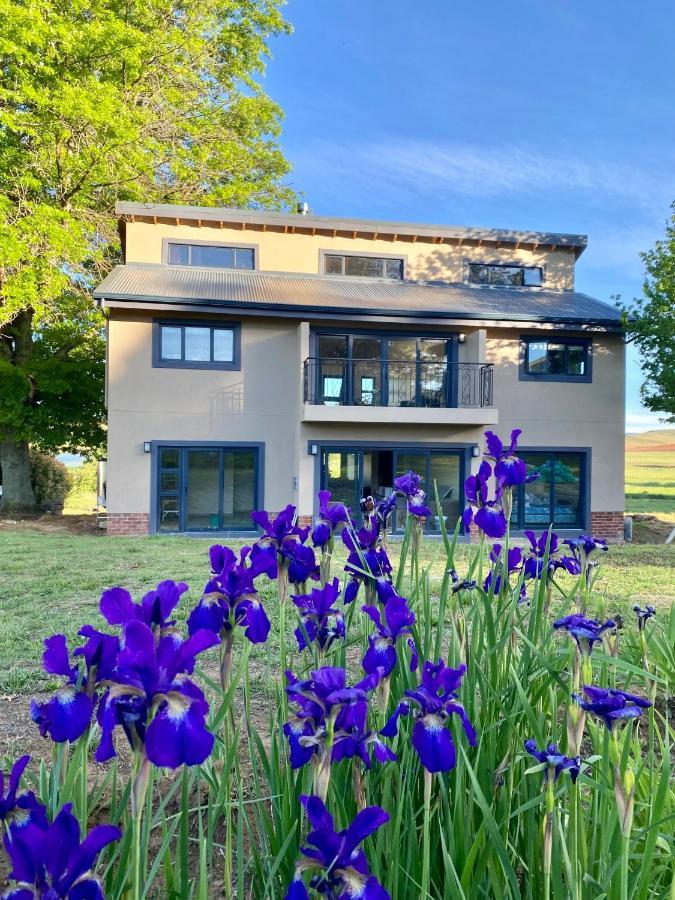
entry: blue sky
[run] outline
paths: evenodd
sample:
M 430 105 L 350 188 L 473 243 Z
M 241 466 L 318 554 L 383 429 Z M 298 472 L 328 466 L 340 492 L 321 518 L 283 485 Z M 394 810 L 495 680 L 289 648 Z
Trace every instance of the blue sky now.
M 285 111 L 282 146 L 295 167 L 290 180 L 318 214 L 587 233 L 590 245 L 577 265 L 577 289 L 607 301 L 616 293 L 629 300 L 641 292 L 642 268 L 639 253 L 660 238 L 675 195 L 675 52 L 675 5 L 669 0 L 638 4 L 628 0 L 528 0 L 464 2 L 449 0 L 388 0 L 289 0 L 285 13 L 295 28 L 293 35 L 274 40 L 264 87 Z M 627 384 L 627 430 L 658 426 L 658 418 L 640 407 L 640 360 L 630 347 Z

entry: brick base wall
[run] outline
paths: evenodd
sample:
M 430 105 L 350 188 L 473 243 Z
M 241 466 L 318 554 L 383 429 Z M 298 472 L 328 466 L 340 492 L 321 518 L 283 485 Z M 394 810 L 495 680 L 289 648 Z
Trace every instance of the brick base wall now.
M 591 534 L 596 537 L 604 539 L 612 543 L 624 542 L 624 511 L 604 512 L 591 511 Z
M 146 535 L 149 533 L 149 514 L 145 513 L 109 513 L 107 516 L 107 535 L 125 535 L 129 536 Z

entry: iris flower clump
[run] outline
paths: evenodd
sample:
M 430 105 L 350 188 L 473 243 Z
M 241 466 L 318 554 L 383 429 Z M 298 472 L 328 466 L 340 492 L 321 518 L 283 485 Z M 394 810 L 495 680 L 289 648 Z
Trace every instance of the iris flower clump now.
M 311 672 L 309 679 L 299 680 L 290 672 L 286 672 L 287 682 L 286 690 L 289 700 L 295 708 L 293 716 L 284 726 L 284 732 L 288 740 L 291 767 L 296 770 L 310 762 L 314 765 L 314 791 L 325 801 L 329 784 L 331 763 L 358 756 L 367 769 L 371 764 L 371 750 L 378 761 L 385 762 L 394 757 L 392 753 L 368 727 L 369 694 L 375 689 L 382 677 L 382 670 L 369 674 L 350 688 L 347 684 L 347 675 L 344 668 L 324 666 Z
M 334 605 L 338 599 L 340 592 L 340 581 L 336 578 L 321 588 L 315 588 L 307 595 L 292 595 L 292 599 L 298 610 L 301 624 L 295 631 L 299 653 L 312 644 L 316 645 L 321 657 L 334 642 L 345 637 L 344 617 L 342 611 Z
M 591 655 L 595 643 L 602 641 L 603 632 L 616 626 L 614 620 L 608 620 L 603 623 L 595 619 L 590 619 L 580 614 L 576 613 L 564 617 L 553 623 L 553 628 L 565 630 L 574 640 L 582 658 L 588 659 Z
M 530 739 L 524 742 L 524 749 L 544 767 L 542 771 L 545 781 L 552 780 L 557 781 L 563 772 L 568 771 L 574 784 L 578 777 L 581 765 L 580 757 L 568 757 L 560 753 L 557 744 L 551 743 L 543 750 L 539 750 L 534 740 Z
M 394 486 L 397 492 L 406 498 L 407 510 L 409 514 L 417 519 L 429 518 L 433 513 L 426 503 L 426 494 L 421 487 L 421 477 L 411 470 L 394 480 Z
M 417 688 L 404 693 L 413 702 L 414 707 L 405 701 L 400 704 L 381 732 L 385 736 L 395 736 L 399 717 L 412 713 L 415 720 L 412 736 L 412 743 L 425 770 L 430 773 L 450 771 L 456 764 L 456 749 L 452 735 L 447 726 L 452 715 L 458 715 L 471 746 L 476 746 L 476 732 L 458 698 L 457 693 L 467 666 L 462 665 L 456 669 L 446 666 L 442 659 L 435 663 L 426 660 L 423 667 L 421 681 Z
M 365 605 L 361 608 L 375 625 L 377 633 L 368 637 L 369 646 L 362 660 L 362 667 L 366 673 L 371 674 L 381 669 L 385 678 L 390 675 L 397 663 L 397 651 L 396 646 L 399 639 L 410 634 L 415 621 L 415 615 L 410 609 L 405 598 L 392 594 L 384 605 L 382 610 L 374 606 Z M 417 667 L 417 655 L 414 644 L 409 637 L 409 644 L 413 653 L 411 668 L 413 672 Z
M 15 761 L 9 773 L 0 772 L 0 824 L 6 829 L 12 829 L 13 833 L 30 825 L 36 825 L 41 828 L 46 828 L 47 824 L 46 816 L 44 807 L 40 804 L 32 791 L 26 791 L 18 793 L 22 776 L 31 759 L 30 755 L 24 755 Z
M 31 900 L 36 897 L 45 900 L 105 900 L 100 883 L 92 873 L 97 858 L 102 849 L 121 838 L 121 830 L 111 825 L 98 825 L 80 842 L 80 824 L 72 812 L 70 804 L 66 804 L 51 824 L 33 822 L 21 829 L 13 829 L 4 837 L 4 843 L 11 867 L 9 876 L 16 886 L 3 896 L 5 900 Z
M 285 900 L 309 900 L 310 894 L 303 880 L 303 873 L 312 872 L 309 889 L 328 900 L 347 900 L 351 898 L 363 900 L 389 900 L 389 894 L 370 872 L 366 856 L 359 846 L 366 838 L 389 820 L 389 814 L 379 807 L 368 807 L 360 812 L 346 829 L 337 832 L 333 819 L 321 798 L 314 796 L 302 796 L 301 801 L 312 829 L 307 836 L 305 846 L 301 847 L 301 858 L 296 867 L 294 878 L 285 896 Z
M 587 700 L 578 694 L 575 698 L 583 710 L 599 717 L 612 733 L 616 725 L 623 721 L 638 717 L 642 714 L 643 710 L 653 705 L 650 701 L 637 695 L 613 688 L 606 689 L 591 685 L 584 685 L 583 690 Z

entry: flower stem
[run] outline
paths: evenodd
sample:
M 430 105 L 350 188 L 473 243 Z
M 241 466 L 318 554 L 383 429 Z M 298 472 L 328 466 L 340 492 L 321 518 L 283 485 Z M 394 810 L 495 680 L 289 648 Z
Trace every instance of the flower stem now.
M 81 836 L 84 840 L 87 831 L 88 813 L 88 747 L 90 730 L 87 728 L 81 739 L 81 767 L 80 776 L 81 780 L 80 787 L 80 818 Z
M 628 887 L 629 865 L 630 839 L 630 834 L 626 835 L 622 835 L 622 851 L 621 860 L 620 883 L 620 900 L 628 900 Z
M 429 896 L 430 874 L 430 819 L 431 797 L 433 778 L 433 774 L 425 769 L 424 772 L 424 807 L 423 830 L 423 862 L 421 900 L 425 900 Z

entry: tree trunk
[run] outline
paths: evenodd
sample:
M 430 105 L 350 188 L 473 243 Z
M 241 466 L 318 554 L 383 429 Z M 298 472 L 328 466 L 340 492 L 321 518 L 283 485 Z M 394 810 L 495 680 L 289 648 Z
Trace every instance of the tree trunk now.
M 0 498 L 0 512 L 10 515 L 17 512 L 34 512 L 38 509 L 31 483 L 30 474 L 29 452 L 28 443 L 14 441 L 9 433 L 0 442 L 0 460 L 2 491 Z
M 10 428 L 0 435 L 0 483 L 2 487 L 0 498 L 0 512 L 11 515 L 16 512 L 34 512 L 38 509 L 31 483 L 30 474 L 29 447 L 27 442 L 18 439 Z M 31 308 L 20 312 L 4 329 L 5 335 L 12 339 L 0 341 L 0 351 L 5 359 L 15 365 L 23 365 L 30 361 L 33 349 L 32 326 L 33 314 Z M 25 400 L 26 404 L 33 402 L 33 386 Z

